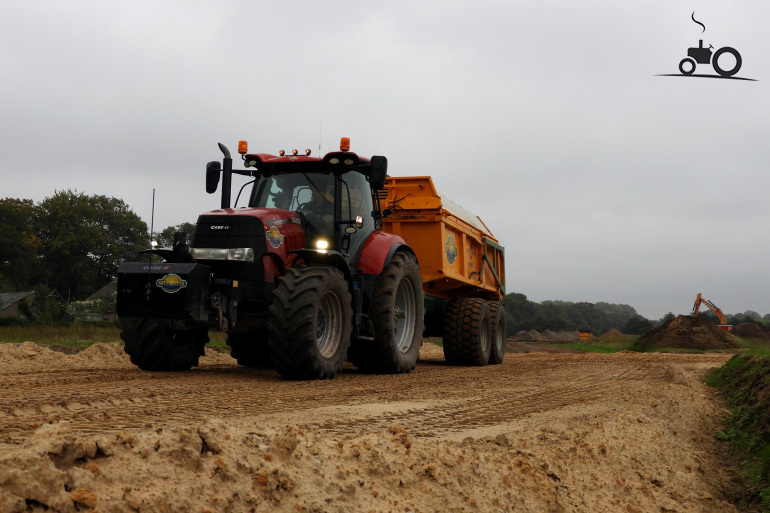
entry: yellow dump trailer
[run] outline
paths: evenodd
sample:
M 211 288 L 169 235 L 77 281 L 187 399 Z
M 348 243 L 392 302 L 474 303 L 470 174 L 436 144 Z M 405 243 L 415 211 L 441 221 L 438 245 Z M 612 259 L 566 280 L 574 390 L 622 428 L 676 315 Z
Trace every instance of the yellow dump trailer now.
M 505 293 L 504 250 L 483 221 L 447 198 L 439 195 L 430 176 L 412 177 L 388 177 L 383 195 L 383 204 L 392 211 L 384 220 L 384 231 L 402 236 L 415 251 L 420 267 L 425 295 L 445 299 L 476 297 L 491 300 L 500 300 Z
M 383 231 L 400 235 L 414 251 L 418 261 L 425 294 L 424 337 L 442 337 L 445 357 L 449 363 L 465 365 L 501 364 L 505 355 L 506 315 L 501 300 L 505 293 L 504 250 L 485 224 L 480 219 L 450 200 L 438 194 L 429 176 L 411 177 L 388 177 L 385 188 L 380 191 L 380 200 L 384 210 Z

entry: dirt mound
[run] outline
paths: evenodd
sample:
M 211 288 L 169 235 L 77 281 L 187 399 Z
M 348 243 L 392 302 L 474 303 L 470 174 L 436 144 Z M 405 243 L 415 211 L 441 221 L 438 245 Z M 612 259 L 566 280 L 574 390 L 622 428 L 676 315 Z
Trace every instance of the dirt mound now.
M 549 329 L 547 329 L 542 332 L 542 336 L 546 338 L 546 340 L 550 341 L 554 341 L 561 340 L 556 333 Z
M 615 339 L 620 338 L 624 338 L 628 336 L 615 329 L 616 328 L 612 328 L 606 332 L 598 337 L 601 340 Z
M 697 317 L 685 316 L 679 316 L 658 327 L 651 330 L 639 338 L 634 346 L 634 349 L 644 351 L 665 348 L 677 348 L 703 350 L 710 349 L 726 349 L 739 347 L 739 342 L 737 337 L 720 329 L 717 325 Z
M 0 344 L 0 364 L 13 364 L 22 367 L 27 367 L 46 366 L 58 363 L 62 358 L 62 354 L 40 345 L 30 342 L 24 342 L 20 344 Z
M 528 341 L 532 340 L 530 334 L 526 331 L 521 331 L 517 332 L 514 336 L 510 337 L 509 338 L 514 341 Z
M 750 322 L 746 321 L 738 324 L 732 327 L 731 333 L 738 337 L 744 338 L 763 339 L 770 339 L 770 331 L 765 330 L 762 325 L 754 322 Z
M 552 469 L 539 459 L 514 448 L 506 436 L 460 442 L 419 440 L 397 425 L 377 433 L 359 433 L 335 440 L 291 425 L 279 430 L 252 423 L 239 426 L 213 418 L 199 424 L 167 428 L 150 425 L 140 432 L 90 438 L 79 437 L 65 424 L 47 425 L 37 430 L 19 449 L 0 458 L 0 510 L 11 513 L 22 513 L 30 503 L 64 513 L 96 508 L 106 511 L 259 511 L 351 512 L 364 511 L 428 511 L 444 500 L 455 505 L 445 511 L 503 511 L 525 509 L 529 503 L 548 504 L 557 499 L 552 483 L 566 470 Z M 504 493 L 511 488 L 527 490 L 527 494 Z
M 567 341 L 574 341 L 580 338 L 579 332 L 575 331 L 567 331 L 561 330 L 556 333 L 560 340 Z
M 64 358 L 83 364 L 91 364 L 99 366 L 127 366 L 131 365 L 128 355 L 124 351 L 122 343 L 96 343 L 76 354 L 71 356 L 64 356 Z

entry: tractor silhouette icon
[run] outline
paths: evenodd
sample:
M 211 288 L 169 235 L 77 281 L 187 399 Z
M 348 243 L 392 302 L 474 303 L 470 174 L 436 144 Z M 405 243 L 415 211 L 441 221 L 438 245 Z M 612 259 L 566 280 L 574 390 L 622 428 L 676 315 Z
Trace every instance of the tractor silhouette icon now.
M 708 49 L 703 46 L 703 40 L 699 40 L 699 47 L 692 47 L 688 49 L 688 57 L 684 58 L 679 64 L 679 70 L 684 75 L 693 75 L 697 64 L 711 64 L 716 72 L 723 77 L 730 77 L 736 74 L 740 69 L 742 64 L 742 60 L 738 51 L 730 47 L 722 47 L 712 54 L 713 45 L 709 45 Z M 735 60 L 735 63 L 732 69 L 722 69 L 719 64 L 719 58 L 725 54 L 732 54 Z

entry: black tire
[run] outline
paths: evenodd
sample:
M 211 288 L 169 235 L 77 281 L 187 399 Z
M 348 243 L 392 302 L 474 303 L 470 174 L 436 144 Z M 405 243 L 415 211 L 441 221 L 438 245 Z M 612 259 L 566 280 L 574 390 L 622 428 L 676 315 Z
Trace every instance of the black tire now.
M 501 364 L 504 359 L 506 351 L 507 321 L 506 314 L 503 304 L 499 301 L 488 301 L 492 321 L 491 324 L 492 333 L 491 338 L 491 347 L 489 360 L 489 364 Z
M 269 345 L 274 367 L 284 378 L 300 380 L 333 378 L 341 368 L 346 356 L 350 341 L 353 314 L 351 295 L 342 272 L 335 268 L 324 266 L 289 268 L 284 276 L 279 279 L 270 308 L 269 333 Z
M 259 368 L 272 367 L 272 364 L 268 342 L 268 332 L 265 330 L 257 330 L 247 333 L 229 333 L 227 339 L 227 344 L 231 349 L 231 356 L 236 359 L 239 365 L 249 367 L 255 367 Z
M 723 77 L 730 77 L 736 74 L 740 69 L 742 65 L 742 58 L 738 51 L 730 47 L 724 47 L 717 50 L 712 57 L 712 66 L 719 75 Z M 726 53 L 728 53 L 733 55 L 736 61 L 734 67 L 729 70 L 724 70 L 718 66 L 719 57 Z
M 131 362 L 143 370 L 150 371 L 188 371 L 199 363 L 199 357 L 204 355 L 204 349 L 209 340 L 207 328 L 199 328 L 188 330 L 174 330 L 170 320 L 135 318 L 121 318 L 121 337 L 124 341 L 124 350 L 130 357 Z
M 396 253 L 390 262 L 375 280 L 369 311 L 370 317 L 374 331 L 374 340 L 365 351 L 358 351 L 350 355 L 353 363 L 362 371 L 381 373 L 408 373 L 414 368 L 419 356 L 424 326 L 424 296 L 418 264 L 413 254 L 406 253 Z
M 679 64 L 679 69 L 682 74 L 688 76 L 693 74 L 696 68 L 696 63 L 693 59 L 688 57 L 683 59 Z M 692 67 L 688 70 L 686 70 L 684 64 L 689 63 Z
M 443 346 L 446 361 L 451 364 L 483 366 L 489 362 L 491 347 L 492 335 L 490 310 L 486 301 L 479 298 L 467 298 L 449 301 L 445 311 Z

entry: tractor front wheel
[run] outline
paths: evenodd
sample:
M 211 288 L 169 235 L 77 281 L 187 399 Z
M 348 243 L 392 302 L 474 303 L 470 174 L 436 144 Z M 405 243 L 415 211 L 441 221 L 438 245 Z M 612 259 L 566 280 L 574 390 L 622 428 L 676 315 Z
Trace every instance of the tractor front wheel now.
M 424 296 L 418 264 L 414 256 L 408 253 L 396 253 L 389 263 L 375 280 L 369 311 L 374 333 L 374 340 L 366 350 L 354 353 L 353 362 L 359 369 L 366 372 L 389 373 L 408 373 L 414 368 L 419 356 L 424 326 Z
M 688 57 L 680 61 L 679 68 L 682 75 L 688 76 L 693 74 L 696 68 L 696 63 L 693 59 Z
M 270 335 L 269 344 L 274 366 L 281 375 L 287 378 L 300 380 L 333 378 L 340 370 L 345 359 L 350 342 L 353 315 L 351 294 L 342 272 L 335 268 L 326 266 L 304 266 L 288 269 L 285 275 L 281 277 L 273 294 L 268 327 Z
M 198 328 L 186 330 L 174 330 L 170 320 L 139 318 L 121 318 L 121 337 L 124 341 L 124 350 L 130 357 L 131 362 L 143 370 L 150 371 L 188 371 L 199 363 L 199 357 L 204 355 L 204 347 L 209 340 L 207 328 Z

